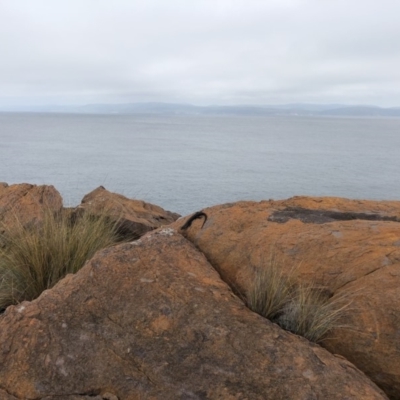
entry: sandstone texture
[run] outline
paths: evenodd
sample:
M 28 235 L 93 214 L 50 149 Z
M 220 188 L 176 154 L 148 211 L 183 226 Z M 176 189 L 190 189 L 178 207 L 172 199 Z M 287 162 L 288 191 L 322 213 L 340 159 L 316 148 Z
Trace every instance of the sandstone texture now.
M 3 227 L 15 224 L 16 220 L 24 225 L 35 224 L 40 221 L 47 210 L 51 210 L 59 213 L 62 209 L 62 198 L 58 191 L 52 186 L 44 185 L 20 184 L 9 185 L 5 183 L 0 183 L 0 223 Z M 4 229 L 0 228 L 0 232 Z
M 203 220 L 194 221 L 191 227 L 183 232 L 207 258 L 224 280 L 241 293 L 245 293 L 252 283 L 255 271 L 260 268 L 267 268 L 272 253 L 287 274 L 295 274 L 299 281 L 313 282 L 317 287 L 325 287 L 334 295 L 349 295 L 351 303 L 346 313 L 345 326 L 334 330 L 323 344 L 330 352 L 342 355 L 364 372 L 393 399 L 400 399 L 400 202 L 379 201 L 362 201 L 333 198 L 296 197 L 281 201 L 241 202 L 212 207 L 204 210 L 209 218 L 202 229 Z M 184 224 L 185 218 L 171 225 L 177 229 Z
M 9 307 L 0 319 L 0 392 L 5 400 L 26 399 L 37 400 L 132 399 L 271 399 L 386 399 L 385 394 L 347 360 L 284 330 L 249 310 L 224 281 L 196 247 L 169 226 L 147 234 L 137 241 L 100 251 L 77 274 L 68 276 L 36 300 Z M 189 230 L 198 246 L 207 243 L 206 237 L 213 237 L 216 248 L 224 239 L 225 231 L 213 236 L 220 214 L 236 207 L 243 211 L 247 206 L 243 203 L 235 206 L 209 209 L 210 217 L 202 232 L 196 231 L 197 220 Z M 247 256 L 261 241 L 246 249 Z M 232 211 L 226 223 L 236 220 Z M 240 243 L 230 247 L 233 254 Z M 255 215 L 260 205 L 252 205 Z
M 96 189 L 85 196 L 80 205 L 76 210 L 77 213 L 84 211 L 94 214 L 99 213 L 105 213 L 111 217 L 119 220 L 120 230 L 123 235 L 128 235 L 134 238 L 138 238 L 147 232 L 173 222 L 181 215 L 167 211 L 160 207 L 140 200 L 130 199 L 119 194 L 113 193 L 101 186 Z

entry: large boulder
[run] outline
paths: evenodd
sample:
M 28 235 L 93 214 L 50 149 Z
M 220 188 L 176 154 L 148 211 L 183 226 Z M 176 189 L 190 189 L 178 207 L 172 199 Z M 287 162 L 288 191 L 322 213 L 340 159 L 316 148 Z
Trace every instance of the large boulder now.
M 315 286 L 325 288 L 332 294 L 347 296 L 352 302 L 346 313 L 345 325 L 334 330 L 323 345 L 333 353 L 341 354 L 363 371 L 393 399 L 400 399 L 400 202 L 359 201 L 334 198 L 318 198 L 296 197 L 285 201 L 241 202 L 204 209 L 209 218 L 202 229 L 203 221 L 195 221 L 184 233 L 206 256 L 226 282 L 243 294 L 251 288 L 256 270 L 267 267 L 272 253 L 285 274 L 295 275 L 299 281 L 312 282 Z M 186 220 L 179 220 L 172 225 L 178 230 Z
M 9 185 L 5 183 L 0 183 L 0 223 L 2 227 L 10 227 L 17 221 L 23 225 L 27 225 L 39 223 L 46 212 L 60 212 L 62 209 L 62 198 L 58 191 L 52 186 L 45 185 L 19 184 Z M 0 232 L 3 230 L 0 226 Z
M 288 399 L 386 399 L 384 393 L 347 360 L 284 330 L 246 308 L 206 259 L 192 244 L 169 226 L 147 234 L 137 241 L 102 250 L 75 275 L 69 275 L 51 290 L 45 292 L 36 300 L 9 307 L 0 318 L 0 392 L 6 400 L 25 399 L 69 400 L 98 399 L 122 400 L 139 399 Z
M 173 222 L 181 215 L 167 211 L 160 207 L 140 200 L 130 199 L 122 195 L 110 192 L 101 186 L 84 196 L 80 205 L 76 208 L 75 213 L 79 215 L 82 212 L 89 212 L 92 214 L 106 214 L 112 218 L 119 221 L 119 229 L 122 235 L 137 238 L 141 236 L 145 233 Z

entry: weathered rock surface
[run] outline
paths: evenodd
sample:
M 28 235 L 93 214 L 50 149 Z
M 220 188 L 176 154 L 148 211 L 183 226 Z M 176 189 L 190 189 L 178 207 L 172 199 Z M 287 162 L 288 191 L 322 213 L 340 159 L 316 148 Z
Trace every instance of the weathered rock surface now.
M 0 223 L 7 226 L 15 223 L 16 219 L 24 225 L 37 223 L 41 220 L 45 211 L 52 210 L 55 212 L 60 212 L 62 208 L 62 198 L 58 191 L 52 186 L 44 185 L 20 184 L 8 185 L 5 183 L 0 183 Z
M 209 218 L 201 230 L 202 221 L 195 221 L 185 234 L 204 254 L 225 280 L 242 293 L 251 285 L 255 270 L 267 265 L 272 252 L 281 263 L 281 267 L 289 273 L 295 267 L 299 280 L 312 281 L 317 285 L 326 287 L 333 293 L 352 294 L 353 301 L 347 313 L 346 324 L 348 328 L 336 329 L 323 345 L 332 352 L 341 354 L 363 371 L 393 399 L 400 399 L 400 202 L 385 202 L 359 201 L 336 198 L 316 198 L 297 197 L 283 201 L 242 202 L 204 209 Z M 186 220 L 180 220 L 171 225 L 176 228 L 181 227 Z
M 37 300 L 9 307 L 0 318 L 0 388 L 6 400 L 24 399 L 71 400 L 92 398 L 99 399 L 252 399 L 382 399 L 387 398 L 368 378 L 345 359 L 333 355 L 321 347 L 289 333 L 247 309 L 201 253 L 187 240 L 168 227 L 147 234 L 137 241 L 101 251 L 77 274 L 68 276 L 51 290 L 44 292 Z
M 57 400 L 119 400 L 117 397 L 109 393 L 106 393 L 102 395 L 65 395 L 57 396 Z M 19 399 L 0 389 L 0 399 L 3 400 L 19 400 Z M 54 396 L 47 396 L 41 399 L 42 400 L 55 400 Z
M 104 187 L 101 186 L 96 189 L 85 196 L 77 210 L 79 212 L 83 210 L 88 211 L 94 214 L 105 212 L 112 217 L 119 220 L 120 230 L 122 234 L 138 238 L 147 232 L 171 223 L 181 216 L 172 212 L 167 211 L 160 207 L 143 201 L 131 199 L 121 195 L 107 191 Z

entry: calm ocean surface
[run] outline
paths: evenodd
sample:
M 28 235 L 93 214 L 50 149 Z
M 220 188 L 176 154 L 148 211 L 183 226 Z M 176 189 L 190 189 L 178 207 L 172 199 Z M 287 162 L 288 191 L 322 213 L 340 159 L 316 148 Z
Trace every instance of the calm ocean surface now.
M 15 183 L 53 184 L 61 193 L 66 205 L 78 205 L 84 195 L 100 185 L 126 196 L 145 200 L 184 215 L 211 205 L 239 200 L 281 199 L 296 195 L 335 196 L 365 199 L 387 199 L 400 200 L 400 119 L 272 117 L 215 116 L 89 115 L 45 114 L 0 114 L 0 182 Z

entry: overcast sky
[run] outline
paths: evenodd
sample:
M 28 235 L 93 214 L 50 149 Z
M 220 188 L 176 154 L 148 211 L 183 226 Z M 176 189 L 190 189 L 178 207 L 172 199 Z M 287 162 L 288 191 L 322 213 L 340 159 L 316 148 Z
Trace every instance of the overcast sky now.
M 151 101 L 190 103 L 199 105 L 216 104 L 280 104 L 296 102 L 315 103 L 373 104 L 383 106 L 400 106 L 400 0 L 139 0 L 0 0 L 0 106 L 60 104 L 115 103 Z

